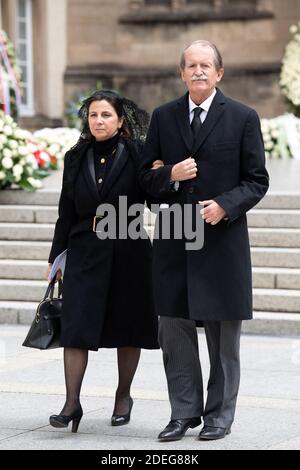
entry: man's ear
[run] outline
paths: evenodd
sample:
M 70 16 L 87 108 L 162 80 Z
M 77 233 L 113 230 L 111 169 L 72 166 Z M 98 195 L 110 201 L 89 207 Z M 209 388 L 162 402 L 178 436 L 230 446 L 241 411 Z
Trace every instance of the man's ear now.
M 225 68 L 221 68 L 218 72 L 217 82 L 220 82 L 224 75 L 225 70 L 223 69 Z
M 184 81 L 186 81 L 185 78 L 184 73 L 184 69 L 180 68 L 180 74 L 182 81 L 186 82 Z

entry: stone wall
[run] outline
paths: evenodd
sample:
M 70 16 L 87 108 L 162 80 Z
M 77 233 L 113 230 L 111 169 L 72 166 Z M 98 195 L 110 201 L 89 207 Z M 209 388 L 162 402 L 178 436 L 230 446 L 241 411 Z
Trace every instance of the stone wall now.
M 104 86 L 116 88 L 136 100 L 150 111 L 154 107 L 183 93 L 185 89 L 179 78 L 178 67 L 180 53 L 185 46 L 194 40 L 201 38 L 209 39 L 217 44 L 222 52 L 225 64 L 225 75 L 221 87 L 224 92 L 256 108 L 263 117 L 275 116 L 286 109 L 278 84 L 280 65 L 285 46 L 290 37 L 289 26 L 300 19 L 300 2 L 296 0 L 257 0 L 254 7 L 248 8 L 245 0 L 222 0 L 227 5 L 224 10 L 220 9 L 221 0 L 211 2 L 214 6 L 214 10 L 209 10 L 209 1 L 185 4 L 187 0 L 171 0 L 173 7 L 144 6 L 142 0 L 68 0 L 68 65 L 65 77 L 65 100 L 69 99 L 74 91 L 90 86 L 94 87 L 97 80 L 101 79 Z

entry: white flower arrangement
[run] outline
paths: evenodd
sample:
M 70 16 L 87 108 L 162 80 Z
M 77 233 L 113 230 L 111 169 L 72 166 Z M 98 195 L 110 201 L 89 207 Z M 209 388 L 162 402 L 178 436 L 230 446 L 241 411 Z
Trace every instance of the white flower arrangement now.
M 65 154 L 69 149 L 75 145 L 78 140 L 80 136 L 80 132 L 76 129 L 64 128 L 57 128 L 53 129 L 49 128 L 45 128 L 37 131 L 33 134 L 34 139 L 42 145 L 45 149 L 52 156 L 51 163 L 52 168 L 63 168 L 63 159 Z
M 287 44 L 282 62 L 282 66 L 280 80 L 280 85 L 283 93 L 292 106 L 293 109 L 296 114 L 300 114 L 300 21 L 297 25 L 293 25 L 290 27 L 290 31 L 293 36 L 289 43 Z
M 13 186 L 26 190 L 33 191 L 42 186 L 40 179 L 49 173 L 40 169 L 38 162 L 34 155 L 28 147 L 28 140 L 32 135 L 28 132 L 20 129 L 11 117 L 0 111 L 0 189 L 7 188 Z
M 291 114 L 287 114 L 271 119 L 261 119 L 261 126 L 265 149 L 265 154 L 266 158 L 300 158 L 300 119 Z

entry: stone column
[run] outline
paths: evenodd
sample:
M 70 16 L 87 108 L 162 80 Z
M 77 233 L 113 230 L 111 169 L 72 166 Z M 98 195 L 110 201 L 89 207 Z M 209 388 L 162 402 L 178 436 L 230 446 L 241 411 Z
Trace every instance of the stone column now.
M 16 9 L 17 7 L 16 0 L 2 0 L 1 3 L 1 27 L 5 30 L 9 37 L 12 42 L 15 43 L 16 33 Z
M 35 70 L 35 102 L 36 113 L 54 119 L 63 117 L 64 107 L 64 73 L 66 68 L 67 56 L 66 46 L 67 24 L 67 0 L 37 0 L 34 4 L 33 12 L 34 20 L 34 56 L 35 62 L 34 66 Z

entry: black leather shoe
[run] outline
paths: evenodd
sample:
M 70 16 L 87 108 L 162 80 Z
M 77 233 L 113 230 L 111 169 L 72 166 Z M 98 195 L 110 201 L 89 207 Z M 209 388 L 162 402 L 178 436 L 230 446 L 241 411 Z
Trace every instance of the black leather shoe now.
M 158 439 L 161 441 L 173 441 L 182 439 L 189 428 L 195 428 L 201 424 L 201 418 L 189 418 L 187 419 L 181 419 L 171 420 L 164 430 L 159 434 Z
M 83 413 L 81 405 L 72 414 L 68 416 L 66 415 L 51 415 L 49 419 L 50 425 L 57 428 L 64 428 L 68 427 L 68 425 L 72 420 L 72 432 L 75 433 L 77 432 Z
M 204 425 L 204 426 L 199 435 L 199 439 L 202 440 L 216 440 L 225 438 L 225 437 L 231 433 L 231 429 L 229 427 L 229 429 L 218 427 L 213 427 Z
M 129 398 L 129 410 L 127 414 L 123 415 L 112 415 L 111 420 L 111 425 L 114 426 L 119 426 L 124 425 L 129 423 L 131 415 L 131 412 L 133 404 L 133 400 L 130 396 Z

